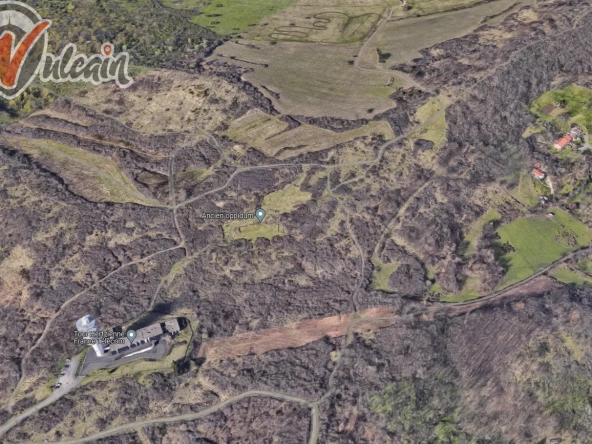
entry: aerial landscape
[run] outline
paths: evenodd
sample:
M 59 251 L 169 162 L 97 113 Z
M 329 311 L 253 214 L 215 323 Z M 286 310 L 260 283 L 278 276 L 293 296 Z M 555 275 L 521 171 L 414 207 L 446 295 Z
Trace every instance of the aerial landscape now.
M 592 0 L 35 0 L 0 4 L 0 443 L 203 444 L 360 444 L 396 443 L 455 444 L 592 444 Z

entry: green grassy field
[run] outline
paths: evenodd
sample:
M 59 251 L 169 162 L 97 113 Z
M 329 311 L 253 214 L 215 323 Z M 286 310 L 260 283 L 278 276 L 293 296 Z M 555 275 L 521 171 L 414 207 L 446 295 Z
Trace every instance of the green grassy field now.
M 219 34 L 226 35 L 231 35 L 247 29 L 251 25 L 255 25 L 261 20 L 267 16 L 272 15 L 285 8 L 295 3 L 298 0 L 260 0 L 253 2 L 242 0 L 214 0 L 202 10 L 200 14 L 194 17 L 191 21 L 196 24 L 209 28 Z
M 498 288 L 501 289 L 526 278 L 541 269 L 559 259 L 564 255 L 578 248 L 589 244 L 592 240 L 592 234 L 588 227 L 568 214 L 558 209 L 551 210 L 555 215 L 553 219 L 542 216 L 515 219 L 512 223 L 499 227 L 498 232 L 500 239 L 498 243 L 498 249 L 501 260 L 505 263 L 506 273 Z M 514 251 L 501 254 L 503 244 L 509 244 Z
M 511 196 L 513 197 L 526 207 L 531 208 L 535 206 L 539 203 L 539 195 L 536 191 L 534 184 L 534 178 L 529 174 L 523 174 L 520 178 L 518 186 L 510 192 Z

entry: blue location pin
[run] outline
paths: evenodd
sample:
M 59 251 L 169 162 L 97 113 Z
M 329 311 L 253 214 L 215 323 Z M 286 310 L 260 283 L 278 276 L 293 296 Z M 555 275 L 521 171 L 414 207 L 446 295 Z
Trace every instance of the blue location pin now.
M 258 208 L 260 209 L 257 209 L 255 215 L 256 217 L 259 221 L 260 223 L 265 218 L 266 214 L 265 210 L 261 209 L 263 208 Z
M 127 330 L 126 335 L 130 342 L 130 346 L 132 344 L 135 339 L 137 335 L 136 331 L 129 329 L 131 330 Z

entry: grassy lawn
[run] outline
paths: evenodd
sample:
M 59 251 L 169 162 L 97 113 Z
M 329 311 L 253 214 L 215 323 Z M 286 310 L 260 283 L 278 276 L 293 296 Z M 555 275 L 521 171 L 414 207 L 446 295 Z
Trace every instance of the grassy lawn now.
M 260 0 L 253 2 L 242 0 L 214 0 L 202 10 L 200 14 L 194 17 L 191 21 L 196 24 L 209 28 L 219 34 L 226 35 L 231 35 L 246 30 L 249 26 L 254 25 L 267 16 L 272 15 L 285 8 L 295 3 L 298 0 Z
M 531 208 L 535 206 L 539 203 L 539 195 L 536 190 L 534 181 L 533 177 L 529 174 L 523 174 L 520 178 L 519 185 L 513 190 L 510 193 L 513 197 L 526 207 Z
M 476 299 L 482 296 L 476 288 L 478 284 L 478 278 L 468 278 L 460 293 L 449 293 L 443 289 L 439 284 L 433 284 L 430 288 L 428 294 L 439 295 L 439 300 L 442 302 L 447 302 L 452 303 L 463 302 Z
M 580 247 L 588 245 L 592 239 L 592 234 L 586 225 L 559 209 L 551 210 L 556 216 L 552 219 L 542 216 L 522 218 L 517 219 L 511 223 L 500 227 L 497 231 L 501 238 L 497 245 L 502 262 L 505 262 L 506 274 L 497 289 L 502 289 L 526 278 L 559 259 L 564 255 Z M 504 254 L 502 249 L 504 245 L 509 246 Z

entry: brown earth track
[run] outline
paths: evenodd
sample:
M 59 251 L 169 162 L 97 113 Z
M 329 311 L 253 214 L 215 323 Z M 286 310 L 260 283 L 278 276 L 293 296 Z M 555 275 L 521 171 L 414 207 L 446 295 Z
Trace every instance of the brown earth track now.
M 198 357 L 204 357 L 209 360 L 243 356 L 249 354 L 255 354 L 259 355 L 277 349 L 301 347 L 305 345 L 319 340 L 325 337 L 334 338 L 346 335 L 350 324 L 358 318 L 361 322 L 355 323 L 352 331 L 357 332 L 391 325 L 394 319 L 392 310 L 388 307 L 379 307 L 365 310 L 356 314 L 351 313 L 318 319 L 299 322 L 286 327 L 270 329 L 254 332 L 239 334 L 231 337 L 218 339 L 203 343 L 199 351 Z
M 230 337 L 205 342 L 201 345 L 198 356 L 209 361 L 243 356 L 251 354 L 260 355 L 274 350 L 301 347 L 324 338 L 335 338 L 345 336 L 350 333 L 358 333 L 376 330 L 392 326 L 397 322 L 420 316 L 423 321 L 431 321 L 437 314 L 451 317 L 465 314 L 477 309 L 502 302 L 513 302 L 529 295 L 543 294 L 559 285 L 547 277 L 541 276 L 534 279 L 525 285 L 495 294 L 495 298 L 473 301 L 472 303 L 455 305 L 439 304 L 414 313 L 398 315 L 389 307 L 377 307 L 358 312 L 299 322 L 290 326 L 240 334 Z

